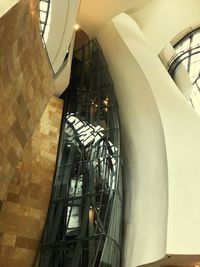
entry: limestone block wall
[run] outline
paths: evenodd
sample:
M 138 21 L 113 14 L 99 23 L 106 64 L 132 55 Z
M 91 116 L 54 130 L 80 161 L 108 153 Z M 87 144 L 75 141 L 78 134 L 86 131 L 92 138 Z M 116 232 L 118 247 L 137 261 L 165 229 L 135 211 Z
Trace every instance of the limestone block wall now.
M 38 5 L 39 0 L 21 0 L 7 13 L 0 18 L 0 109 L 0 203 L 4 198 L 9 184 L 15 172 L 17 166 L 22 157 L 22 153 L 26 144 L 30 139 L 35 128 L 38 124 L 42 114 L 50 99 L 54 91 L 54 84 L 45 52 L 43 48 L 39 30 Z
M 31 139 L 26 145 L 24 151 L 22 160 L 18 164 L 17 169 L 9 185 L 5 200 L 2 205 L 0 215 L 0 267 L 27 267 L 32 266 L 34 260 L 41 236 L 47 211 L 56 158 L 58 140 L 63 104 L 62 100 L 52 97 Z

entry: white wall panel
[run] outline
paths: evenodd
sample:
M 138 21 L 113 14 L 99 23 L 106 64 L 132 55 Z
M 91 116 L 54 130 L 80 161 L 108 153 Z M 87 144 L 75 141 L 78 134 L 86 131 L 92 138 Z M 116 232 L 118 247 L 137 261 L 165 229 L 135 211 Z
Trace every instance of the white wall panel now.
M 0 3 L 0 17 L 4 15 L 8 10 L 9 12 L 9 8 L 10 9 L 16 4 L 20 1 L 18 0 L 1 0 Z
M 74 26 L 76 23 L 76 21 L 78 10 L 80 0 L 72 0 L 74 1 L 66 0 L 52 0 L 51 15 L 49 33 L 46 45 L 49 56 L 54 72 L 56 73 L 62 65 L 70 44 L 74 30 Z
M 132 53 L 125 44 L 125 41 L 116 30 L 113 23 L 109 23 L 98 35 L 98 39 L 105 55 L 113 79 L 119 106 L 120 122 L 122 133 L 122 138 L 124 155 L 125 189 L 125 229 L 124 252 L 124 262 L 123 266 L 127 267 L 139 265 L 159 260 L 165 256 L 166 248 L 167 212 L 167 193 L 168 189 L 167 172 L 167 164 L 164 135 L 160 116 L 150 85 L 136 59 Z M 144 42 L 141 36 L 136 34 L 134 41 L 130 35 L 129 42 L 137 42 L 137 46 L 143 45 Z M 122 30 L 128 39 L 129 33 L 126 28 Z M 137 30 L 133 22 L 133 31 Z
M 138 23 L 151 46 L 157 54 L 178 34 L 183 31 L 189 31 L 193 28 L 200 26 L 200 21 L 199 17 L 200 11 L 200 0 L 152 0 L 141 9 L 136 12 L 131 13 L 131 15 Z
M 200 159 L 199 155 L 200 147 L 200 119 L 171 79 L 155 52 L 151 49 L 134 20 L 127 15 L 122 14 L 113 19 L 113 21 L 103 28 L 98 37 L 109 66 L 116 90 L 122 127 L 122 136 L 124 145 L 125 161 L 126 206 L 124 266 L 134 266 L 158 260 L 168 254 L 191 255 L 200 254 L 199 240 L 200 232 L 200 214 L 199 210 L 200 196 L 199 192 L 200 184 Z

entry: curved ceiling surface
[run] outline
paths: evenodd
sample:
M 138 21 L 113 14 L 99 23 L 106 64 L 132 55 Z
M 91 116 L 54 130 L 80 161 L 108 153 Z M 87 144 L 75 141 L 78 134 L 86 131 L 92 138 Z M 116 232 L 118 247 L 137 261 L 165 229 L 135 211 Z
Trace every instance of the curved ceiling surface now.
M 79 12 L 78 23 L 79 23 L 81 28 L 90 36 L 88 37 L 93 37 L 99 30 L 104 24 L 114 17 L 122 12 L 125 12 L 131 9 L 131 11 L 135 11 L 141 8 L 153 0 L 97 0 L 82 0 L 81 3 Z

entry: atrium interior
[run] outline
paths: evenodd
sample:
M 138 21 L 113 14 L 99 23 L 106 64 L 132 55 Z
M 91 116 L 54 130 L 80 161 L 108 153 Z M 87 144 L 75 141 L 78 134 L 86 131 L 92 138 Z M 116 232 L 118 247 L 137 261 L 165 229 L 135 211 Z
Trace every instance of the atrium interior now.
M 0 267 L 118 267 L 155 266 L 200 267 L 200 192 L 200 138 L 200 0 L 195 0 L 2 0 L 0 4 L 0 123 Z

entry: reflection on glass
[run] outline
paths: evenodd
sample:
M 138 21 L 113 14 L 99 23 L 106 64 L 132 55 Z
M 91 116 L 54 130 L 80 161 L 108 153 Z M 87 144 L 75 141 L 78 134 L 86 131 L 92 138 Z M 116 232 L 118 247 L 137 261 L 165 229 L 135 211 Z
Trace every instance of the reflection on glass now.
M 200 88 L 199 84 L 200 72 L 200 29 L 196 29 L 196 30 L 192 32 L 187 35 L 180 41 L 179 41 L 177 45 L 175 45 L 176 55 L 171 63 L 171 67 L 170 65 L 171 71 L 172 69 L 171 75 L 173 76 L 176 71 L 176 69 L 181 62 L 184 66 L 187 71 L 191 81 L 193 85 L 193 89 L 190 98 L 190 102 L 193 107 L 200 116 Z
M 101 52 L 96 41 L 92 41 L 81 50 L 81 55 L 75 54 L 70 85 L 65 94 L 65 106 L 63 114 L 63 124 L 59 152 L 60 150 L 52 193 L 48 216 L 46 224 L 40 261 L 41 263 L 40 267 L 46 266 L 51 267 L 83 267 L 87 266 L 90 267 L 105 266 L 116 267 L 120 266 L 121 254 L 122 230 L 122 182 L 120 158 L 120 141 L 119 124 L 117 112 L 117 106 L 109 74 Z

